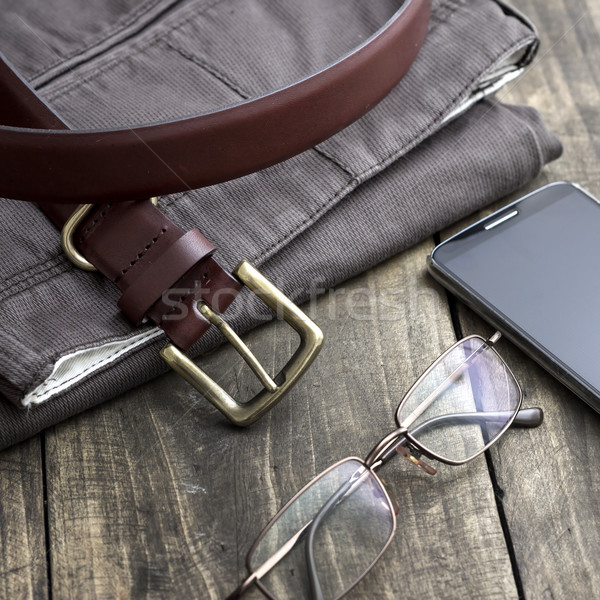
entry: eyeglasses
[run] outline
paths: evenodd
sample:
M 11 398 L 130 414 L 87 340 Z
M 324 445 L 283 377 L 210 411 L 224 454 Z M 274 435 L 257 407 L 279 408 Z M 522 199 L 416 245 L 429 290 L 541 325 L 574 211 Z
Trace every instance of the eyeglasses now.
M 399 507 L 394 495 L 376 472 L 394 456 L 400 455 L 430 475 L 435 475 L 437 471 L 423 460 L 423 456 L 452 465 L 464 464 L 484 452 L 511 426 L 536 427 L 542 423 L 543 414 L 540 408 L 521 409 L 522 391 L 510 369 L 493 347 L 502 334 L 498 332 L 487 340 L 475 335 L 460 340 L 437 359 L 413 385 L 402 400 L 396 412 L 397 429 L 381 440 L 364 460 L 347 458 L 331 466 L 298 492 L 277 514 L 258 537 L 247 557 L 248 576 L 227 600 L 238 598 L 255 584 L 270 599 L 332 600 L 342 597 L 363 578 L 381 556 L 393 538 Z

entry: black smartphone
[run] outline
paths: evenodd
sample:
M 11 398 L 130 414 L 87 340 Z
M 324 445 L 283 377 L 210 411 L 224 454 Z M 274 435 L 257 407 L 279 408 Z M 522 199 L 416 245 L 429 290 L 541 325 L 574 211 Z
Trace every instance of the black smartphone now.
M 518 200 L 461 232 L 436 247 L 429 258 L 428 265 L 431 274 L 455 295 L 492 324 L 581 398 L 600 413 L 600 202 L 581 188 L 571 183 L 561 182 L 546 186 Z

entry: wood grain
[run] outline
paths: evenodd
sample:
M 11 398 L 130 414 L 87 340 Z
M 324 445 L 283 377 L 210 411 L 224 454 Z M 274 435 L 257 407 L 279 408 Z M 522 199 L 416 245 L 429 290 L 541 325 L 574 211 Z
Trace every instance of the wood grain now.
M 47 597 L 47 564 L 43 502 L 44 498 L 40 435 L 30 440 L 0 453 L 0 597 L 13 600 L 32 598 L 43 599 Z

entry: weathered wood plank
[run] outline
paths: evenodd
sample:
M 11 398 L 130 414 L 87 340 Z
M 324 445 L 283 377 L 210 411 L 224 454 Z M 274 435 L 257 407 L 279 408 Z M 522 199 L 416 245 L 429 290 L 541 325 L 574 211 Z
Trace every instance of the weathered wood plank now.
M 276 511 L 306 481 L 333 462 L 349 455 L 365 456 L 378 439 L 394 428 L 394 409 L 413 380 L 455 339 L 444 294 L 424 276 L 424 258 L 433 246 L 427 242 L 337 289 L 317 302 L 313 312 L 325 331 L 327 342 L 320 358 L 291 395 L 264 419 L 245 431 L 227 426 L 215 410 L 173 374 L 53 429 L 48 438 L 49 526 L 53 542 L 53 593 L 60 598 L 117 597 L 170 597 L 223 598 L 244 574 L 244 557 L 255 537 Z M 463 468 L 441 467 L 438 477 L 429 477 L 398 458 L 383 474 L 397 493 L 402 508 L 396 540 L 370 576 L 350 595 L 355 598 L 517 597 L 514 580 L 486 463 L 483 459 Z M 240 365 L 231 348 L 222 348 L 201 361 L 210 373 L 218 374 L 222 385 L 239 394 L 246 394 L 251 375 Z M 295 337 L 282 323 L 273 323 L 247 336 L 252 348 L 265 357 L 288 356 Z
M 45 535 L 43 496 L 43 476 L 41 456 L 40 435 L 34 438 L 0 453 L 0 597 L 13 600 L 32 598 L 42 599 L 47 597 L 47 561 Z
M 529 599 L 596 598 L 600 587 L 600 503 L 600 475 L 597 467 L 600 455 L 600 417 L 511 344 L 505 342 L 501 347 L 526 391 L 526 404 L 541 406 L 545 412 L 545 423 L 541 428 L 506 437 L 491 451 L 492 462 L 499 488 L 525 597 Z M 600 142 L 598 126 L 600 120 L 600 9 L 595 0 L 538 2 L 534 0 L 519 0 L 514 3 L 536 22 L 543 40 L 540 55 L 532 70 L 500 95 L 503 101 L 531 104 L 539 109 L 547 123 L 561 138 L 565 151 L 561 159 L 547 167 L 543 176 L 524 190 L 495 207 L 551 181 L 569 180 L 582 184 L 596 195 L 600 195 Z M 460 322 L 465 334 L 490 328 L 459 303 Z M 465 222 L 444 233 L 444 237 L 459 229 Z
M 526 598 L 594 598 L 600 586 L 599 554 L 600 544 L 600 476 L 597 467 L 600 456 L 600 419 L 598 415 L 508 342 L 501 342 L 501 351 L 513 367 L 525 393 L 525 405 L 543 407 L 545 422 L 539 429 L 522 431 L 517 435 L 506 435 L 490 452 Z M 465 308 L 460 307 L 461 323 L 465 332 L 491 330 Z

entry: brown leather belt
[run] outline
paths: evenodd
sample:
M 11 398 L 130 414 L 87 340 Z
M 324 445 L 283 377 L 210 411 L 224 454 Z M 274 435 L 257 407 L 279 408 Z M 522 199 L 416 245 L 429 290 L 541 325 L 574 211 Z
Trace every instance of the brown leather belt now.
M 206 114 L 127 129 L 72 131 L 59 117 L 0 56 L 0 196 L 36 202 L 57 226 L 68 230 L 64 246 L 76 265 L 98 270 L 123 292 L 118 306 L 136 324 L 149 319 L 162 328 L 173 343 L 163 351 L 163 357 L 234 422 L 247 425 L 266 411 L 296 382 L 317 354 L 322 340 L 321 331 L 286 298 L 244 260 L 231 275 L 211 257 L 216 248 L 196 229 L 186 233 L 161 213 L 147 198 L 206 186 L 251 173 L 291 157 L 323 141 L 366 113 L 391 90 L 409 69 L 426 35 L 430 12 L 430 0 L 407 0 L 383 27 L 359 47 L 325 69 L 298 82 L 264 96 Z M 274 382 L 219 316 L 233 301 L 245 282 L 301 334 L 301 346 Z M 236 403 L 178 350 L 188 350 L 213 323 L 232 341 L 266 386 L 259 398 L 243 404 Z M 78 206 L 82 199 L 90 205 Z

